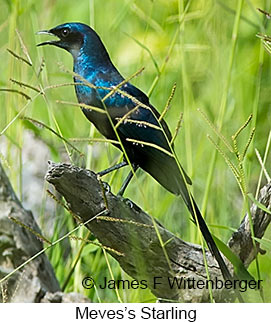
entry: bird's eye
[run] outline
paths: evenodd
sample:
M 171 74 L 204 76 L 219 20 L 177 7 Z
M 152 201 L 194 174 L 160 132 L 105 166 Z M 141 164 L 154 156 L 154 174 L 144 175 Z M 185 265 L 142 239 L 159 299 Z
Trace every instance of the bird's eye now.
M 61 30 L 61 34 L 64 38 L 65 37 L 70 33 L 70 30 L 67 28 L 65 28 Z

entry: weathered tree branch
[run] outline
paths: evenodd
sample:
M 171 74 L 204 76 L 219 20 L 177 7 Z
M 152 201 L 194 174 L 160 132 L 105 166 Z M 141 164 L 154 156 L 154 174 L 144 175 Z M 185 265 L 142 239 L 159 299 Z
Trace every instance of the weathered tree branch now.
M 24 209 L 14 192 L 8 179 L 0 163 L 0 280 L 41 250 L 43 249 L 43 244 L 33 233 L 11 220 L 11 217 L 22 223 L 36 232 L 40 232 L 39 228 L 31 212 Z M 16 272 L 1 284 L 0 295 L 0 302 L 85 302 L 89 300 L 82 295 L 75 293 L 66 294 L 61 292 L 60 288 L 52 267 L 46 255 L 42 254 L 30 262 L 21 270 Z
M 233 234 L 228 243 L 229 246 L 232 250 L 242 261 L 247 268 L 252 261 L 253 261 L 258 253 L 263 254 L 266 252 L 260 248 L 260 244 L 256 241 L 256 249 L 254 248 L 253 243 L 251 236 L 250 223 L 248 214 L 246 214 L 239 227 L 237 231 Z M 265 212 L 261 209 L 257 207 L 257 205 L 253 204 L 250 210 L 253 223 L 253 228 L 254 234 L 256 238 L 262 238 L 271 220 L 271 216 Z M 269 183 L 263 187 L 260 192 L 259 202 L 264 205 L 267 209 L 271 210 L 271 183 Z
M 38 227 L 31 212 L 24 209 L 17 198 L 0 163 L 0 248 L 1 246 L 0 261 L 1 266 L 0 273 L 0 277 L 2 278 L 11 271 L 36 253 L 42 249 L 42 242 L 37 239 L 33 234 L 21 226 L 13 222 L 9 217 L 13 217 L 38 232 L 40 232 Z M 54 292 L 59 290 L 59 285 L 56 279 L 52 268 L 46 256 L 44 254 L 28 264 L 22 271 L 16 273 L 6 282 L 2 285 L 2 301 L 21 302 L 37 302 L 43 295 L 47 291 Z
M 50 163 L 49 169 L 46 177 L 47 181 L 55 186 L 56 190 L 64 196 L 72 211 L 78 215 L 84 221 L 90 221 L 87 226 L 103 245 L 111 248 L 118 252 L 109 251 L 127 273 L 134 278 L 140 280 L 146 280 L 148 286 L 158 298 L 190 302 L 204 302 L 209 300 L 209 293 L 207 289 L 170 288 L 169 281 L 173 276 L 184 279 L 193 278 L 197 280 L 206 279 L 206 273 L 201 246 L 185 242 L 178 238 L 129 200 L 114 196 L 109 190 L 104 190 L 104 186 L 93 172 L 70 165 Z M 242 260 L 246 266 L 254 259 L 257 253 L 254 249 L 251 238 L 248 218 L 246 215 L 237 233 L 233 234 L 230 241 L 230 247 Z M 255 235 L 261 239 L 270 221 L 270 216 L 253 206 L 251 210 L 254 224 Z M 217 263 L 207 250 L 206 256 L 211 279 L 222 278 Z M 262 189 L 260 200 L 266 207 L 270 207 L 271 193 L 271 185 L 269 184 Z M 216 301 L 225 301 L 230 299 L 233 295 L 220 290 L 214 290 L 213 295 Z M 108 209 L 108 215 L 96 216 L 102 211 Z M 159 286 L 154 284 L 154 277 L 159 277 Z M 159 234 L 164 245 L 164 250 L 159 239 Z

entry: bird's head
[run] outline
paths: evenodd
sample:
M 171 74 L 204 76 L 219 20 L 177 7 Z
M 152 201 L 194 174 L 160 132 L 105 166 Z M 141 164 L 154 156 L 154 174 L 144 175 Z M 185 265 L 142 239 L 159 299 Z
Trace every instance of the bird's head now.
M 38 34 L 46 34 L 52 36 L 56 36 L 57 40 L 46 41 L 39 44 L 36 46 L 53 45 L 62 48 L 68 51 L 76 58 L 80 50 L 84 46 L 89 47 L 93 47 L 98 46 L 101 42 L 98 36 L 95 31 L 88 26 L 84 24 L 80 23 L 66 23 L 57 26 L 49 30 L 44 30 L 37 33 Z

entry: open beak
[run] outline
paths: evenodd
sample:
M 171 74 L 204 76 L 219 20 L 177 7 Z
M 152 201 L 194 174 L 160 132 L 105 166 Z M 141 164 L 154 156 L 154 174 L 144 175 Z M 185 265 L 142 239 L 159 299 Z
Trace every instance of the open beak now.
M 58 40 L 46 41 L 38 44 L 37 46 L 51 45 L 55 45 L 57 46 L 60 42 L 59 38 L 54 34 L 52 32 L 45 30 L 43 30 L 38 32 L 35 34 L 40 35 L 48 35 L 53 36 L 58 38 Z

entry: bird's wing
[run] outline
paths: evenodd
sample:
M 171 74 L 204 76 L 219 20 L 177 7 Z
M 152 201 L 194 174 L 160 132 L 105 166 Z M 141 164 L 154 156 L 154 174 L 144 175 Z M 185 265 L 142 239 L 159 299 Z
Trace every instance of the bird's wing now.
M 176 160 L 172 155 L 173 145 L 170 148 L 170 142 L 172 138 L 169 128 L 164 120 L 159 120 L 160 114 L 149 102 L 148 97 L 139 89 L 129 83 L 125 83 L 120 89 L 122 92 L 117 91 L 106 99 L 104 103 L 114 124 L 118 124 L 117 130 L 120 136 L 129 158 L 152 176 L 163 186 L 174 194 L 179 194 L 185 191 L 185 182 L 191 185 L 191 180 L 178 164 Z M 96 76 L 99 81 L 99 86 L 112 88 L 124 80 L 119 74 L 105 73 L 100 73 Z M 100 98 L 104 98 L 110 91 L 98 88 L 97 93 Z
M 168 142 L 170 142 L 172 137 L 169 128 L 164 120 L 158 121 L 160 114 L 149 102 L 147 95 L 136 87 L 129 83 L 125 83 L 120 89 L 110 95 L 104 102 L 104 103 L 111 117 L 114 122 L 127 114 L 127 120 L 132 119 L 149 123 L 157 127 L 161 127 L 162 133 L 158 134 L 157 141 L 164 149 L 170 150 Z M 100 87 L 109 88 L 113 90 L 116 87 L 124 80 L 120 74 L 115 71 L 111 71 L 111 73 L 98 73 L 96 76 L 97 81 L 94 82 Z M 101 99 L 105 97 L 110 91 L 101 88 L 97 90 L 97 96 Z M 138 106 L 134 113 L 129 113 Z
M 118 131 L 125 146 L 129 151 L 129 147 L 131 147 L 134 154 L 133 158 L 139 165 L 143 169 L 155 178 L 160 184 L 173 193 L 176 194 L 186 191 L 184 180 L 184 177 L 187 184 L 192 184 L 190 179 L 179 165 L 175 158 L 172 156 L 173 148 L 170 148 L 170 142 L 172 137 L 166 122 L 163 120 L 158 121 L 160 116 L 159 112 L 150 104 L 146 95 L 135 87 L 131 87 L 127 89 L 127 93 L 135 98 L 137 102 L 133 101 L 133 110 L 118 126 Z M 138 106 L 138 101 L 142 102 L 144 106 Z

